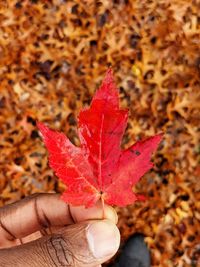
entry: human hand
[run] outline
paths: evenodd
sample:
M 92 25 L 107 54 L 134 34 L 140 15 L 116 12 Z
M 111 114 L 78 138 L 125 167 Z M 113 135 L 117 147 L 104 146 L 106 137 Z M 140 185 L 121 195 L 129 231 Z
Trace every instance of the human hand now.
M 49 266 L 54 267 L 66 266 L 75 267 L 98 267 L 114 255 L 119 247 L 120 239 L 119 231 L 115 224 L 117 223 L 117 215 L 112 207 L 105 205 L 105 220 L 101 220 L 102 216 L 102 207 L 100 202 L 95 207 L 87 209 L 83 207 L 73 207 L 63 202 L 60 198 L 58 194 L 36 194 L 22 200 L 0 208 L 0 266 L 5 267 L 28 267 L 40 266 L 45 267 Z

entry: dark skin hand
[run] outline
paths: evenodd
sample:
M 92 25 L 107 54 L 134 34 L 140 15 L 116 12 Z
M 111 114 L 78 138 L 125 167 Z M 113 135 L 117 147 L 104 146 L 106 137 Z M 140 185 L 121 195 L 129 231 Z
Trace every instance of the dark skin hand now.
M 0 267 L 55 267 L 66 266 L 75 267 L 98 267 L 113 256 L 118 249 L 120 241 L 120 237 L 118 229 L 116 226 L 117 220 L 117 215 L 115 211 L 112 207 L 105 205 L 105 218 L 107 219 L 102 220 L 102 207 L 100 202 L 95 207 L 87 209 L 83 207 L 75 207 L 68 205 L 61 200 L 59 194 L 36 194 L 15 203 L 0 208 Z

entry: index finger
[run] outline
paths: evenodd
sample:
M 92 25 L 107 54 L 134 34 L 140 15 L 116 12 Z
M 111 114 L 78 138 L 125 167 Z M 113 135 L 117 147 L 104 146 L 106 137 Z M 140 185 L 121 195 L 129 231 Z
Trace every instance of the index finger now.
M 82 206 L 78 207 L 74 207 L 67 204 L 61 200 L 59 194 L 46 194 L 36 194 L 14 203 L 1 208 L 0 209 L 0 236 L 10 240 L 24 237 L 29 235 L 44 228 L 52 226 L 63 226 L 79 222 L 86 220 L 97 219 L 102 219 L 102 207 L 100 202 L 94 207 L 86 209 Z M 112 207 L 105 205 L 105 218 L 117 223 L 117 215 L 115 211 Z

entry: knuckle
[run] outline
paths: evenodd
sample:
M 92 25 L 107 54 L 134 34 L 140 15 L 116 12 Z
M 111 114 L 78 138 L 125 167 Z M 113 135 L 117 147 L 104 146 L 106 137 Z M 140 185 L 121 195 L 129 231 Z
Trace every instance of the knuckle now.
M 70 244 L 64 239 L 62 235 L 53 235 L 47 240 L 46 245 L 47 252 L 48 256 L 53 263 L 54 265 L 52 266 L 59 266 L 57 267 L 64 266 L 73 266 L 74 262 L 74 258 L 72 253 L 70 249 Z
M 47 259 L 51 262 L 52 266 L 61 267 L 61 266 L 72 267 L 76 267 L 74 266 L 81 267 L 90 265 L 94 263 L 96 263 L 96 261 L 89 250 L 86 242 L 79 233 L 79 229 L 76 229 L 76 233 L 75 231 L 71 230 L 69 233 L 63 232 L 64 233 L 55 234 L 48 238 L 45 243 L 45 249 L 47 257 Z M 80 229 L 80 232 L 82 232 L 82 229 Z

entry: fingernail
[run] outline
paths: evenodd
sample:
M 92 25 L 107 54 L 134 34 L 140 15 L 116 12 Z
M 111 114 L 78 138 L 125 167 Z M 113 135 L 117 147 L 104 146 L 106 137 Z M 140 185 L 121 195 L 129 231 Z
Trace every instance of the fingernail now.
M 120 240 L 120 236 L 119 231 L 115 224 L 111 223 L 113 222 L 108 221 L 104 221 L 94 222 L 88 226 L 86 233 L 87 238 L 90 249 L 93 254 L 95 258 L 103 258 L 114 255 L 118 249 L 119 247 Z

